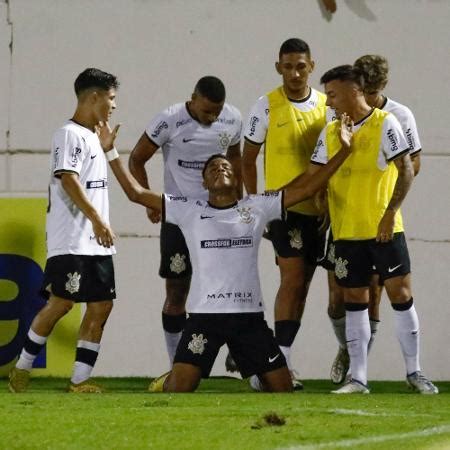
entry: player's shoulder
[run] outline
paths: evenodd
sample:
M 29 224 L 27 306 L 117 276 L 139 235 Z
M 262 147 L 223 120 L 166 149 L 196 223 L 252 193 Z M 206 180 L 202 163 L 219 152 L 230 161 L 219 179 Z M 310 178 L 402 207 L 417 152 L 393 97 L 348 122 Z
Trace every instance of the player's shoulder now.
M 71 140 L 77 140 L 85 141 L 93 135 L 94 133 L 90 130 L 70 120 L 68 120 L 59 128 L 54 132 L 54 139 L 58 140 L 59 139 L 63 139 L 67 140 L 68 137 Z
M 413 117 L 413 114 L 411 110 L 405 105 L 399 102 L 389 98 L 387 98 L 386 103 L 383 108 L 383 110 L 389 112 L 395 116 L 401 121 L 408 118 Z

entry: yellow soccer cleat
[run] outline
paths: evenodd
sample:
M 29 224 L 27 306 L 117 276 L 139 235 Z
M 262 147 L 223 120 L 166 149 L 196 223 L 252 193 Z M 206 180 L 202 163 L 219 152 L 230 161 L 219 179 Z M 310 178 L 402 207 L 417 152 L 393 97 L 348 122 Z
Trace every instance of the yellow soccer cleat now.
M 153 393 L 158 392 L 164 392 L 164 385 L 167 379 L 171 372 L 170 371 L 156 378 L 149 384 L 148 391 Z
M 29 383 L 30 376 L 30 372 L 26 370 L 13 367 L 9 373 L 9 382 L 8 387 L 10 392 L 15 393 L 20 393 L 26 391 Z
M 68 392 L 73 393 L 103 393 L 104 389 L 100 386 L 91 380 L 89 379 L 77 384 L 70 383 L 69 387 L 68 388 Z

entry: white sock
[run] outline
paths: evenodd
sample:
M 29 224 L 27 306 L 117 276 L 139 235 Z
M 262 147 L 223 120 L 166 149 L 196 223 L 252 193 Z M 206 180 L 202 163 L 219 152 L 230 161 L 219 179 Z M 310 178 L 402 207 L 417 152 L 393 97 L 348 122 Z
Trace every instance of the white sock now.
M 170 332 L 164 330 L 164 334 L 166 343 L 166 346 L 169 358 L 170 368 L 172 368 L 174 359 L 179 342 L 181 338 L 183 332 L 182 331 L 174 333 L 170 333 Z
M 37 356 L 37 354 L 32 354 L 28 352 L 23 348 L 16 364 L 16 368 L 24 370 L 31 371 L 33 363 Z M 28 338 L 35 343 L 42 346 L 46 343 L 47 337 L 37 335 L 30 327 L 28 334 Z
M 379 327 L 380 321 L 378 320 L 370 319 L 369 322 L 370 322 L 371 336 L 368 345 L 368 354 L 369 352 L 375 339 L 375 336 L 378 330 L 378 325 Z
M 345 348 L 346 348 L 346 320 L 345 316 L 343 317 L 338 319 L 330 318 L 334 332 L 338 341 L 340 347 Z
M 347 347 L 350 357 L 350 370 L 352 374 L 352 378 L 357 380 L 365 385 L 367 384 L 367 350 L 370 337 L 370 327 L 368 314 L 368 310 L 367 309 L 360 311 L 346 311 L 346 325 Z
M 76 360 L 74 366 L 71 381 L 74 384 L 78 384 L 90 378 L 92 371 L 94 366 L 85 362 Z M 98 354 L 101 344 L 83 340 L 79 340 L 77 343 L 77 349 L 82 348 L 96 352 Z
M 289 371 L 293 371 L 290 359 L 291 347 L 281 346 L 279 346 L 280 349 L 284 356 L 286 360 L 287 366 L 289 370 Z
M 419 357 L 419 345 L 420 337 L 419 320 L 414 305 L 413 305 L 408 310 L 402 311 L 394 310 L 396 331 L 397 336 L 400 343 L 406 366 L 406 370 L 408 375 L 420 370 Z

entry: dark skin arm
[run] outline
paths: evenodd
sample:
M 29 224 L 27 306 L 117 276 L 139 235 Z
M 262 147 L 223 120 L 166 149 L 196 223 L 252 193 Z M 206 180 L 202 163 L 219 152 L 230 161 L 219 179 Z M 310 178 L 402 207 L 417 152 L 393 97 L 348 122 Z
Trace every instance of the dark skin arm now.
M 159 147 L 150 140 L 145 132 L 144 132 L 135 146 L 132 152 L 131 152 L 128 164 L 131 173 L 140 184 L 143 187 L 149 189 L 149 184 L 146 170 L 145 169 L 145 165 L 155 153 Z M 158 223 L 161 219 L 160 212 L 152 210 L 151 208 L 147 208 L 147 215 L 152 223 Z
M 237 192 L 238 190 L 238 198 L 242 198 L 243 189 L 242 188 L 242 172 L 241 168 L 242 166 L 242 162 L 240 146 L 240 141 L 235 144 L 229 147 L 228 148 L 226 155 L 232 164 L 237 181 L 238 185 Z
M 242 162 L 242 170 L 243 182 L 246 190 L 248 194 L 257 194 L 257 172 L 256 161 L 261 148 L 262 144 L 255 144 L 245 140 L 244 142 Z

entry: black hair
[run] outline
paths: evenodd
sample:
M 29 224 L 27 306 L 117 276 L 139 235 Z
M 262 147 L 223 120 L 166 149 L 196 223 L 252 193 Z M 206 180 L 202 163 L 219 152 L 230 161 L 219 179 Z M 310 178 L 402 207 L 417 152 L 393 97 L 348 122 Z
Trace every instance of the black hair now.
M 282 43 L 279 52 L 279 59 L 283 54 L 296 53 L 306 53 L 310 58 L 311 54 L 309 45 L 301 39 L 297 38 L 291 38 Z
M 227 161 L 231 164 L 233 163 L 231 161 L 226 155 L 218 153 L 210 156 L 206 161 L 202 170 L 202 177 L 204 177 L 207 167 L 213 160 L 218 159 L 223 159 Z
M 224 84 L 220 79 L 214 76 L 203 76 L 197 83 L 195 87 L 195 92 L 206 98 L 214 103 L 220 103 L 224 102 L 226 93 Z
M 116 76 L 98 69 L 94 68 L 86 68 L 83 72 L 79 74 L 75 81 L 74 86 L 75 92 L 78 98 L 81 93 L 89 89 L 95 88 L 100 89 L 107 91 L 112 88 L 117 89 L 120 84 Z
M 320 84 L 325 84 L 332 81 L 336 80 L 343 81 L 350 81 L 355 83 L 362 88 L 364 88 L 364 80 L 362 75 L 360 71 L 356 70 L 352 65 L 341 65 L 329 70 L 323 74 L 320 80 Z

